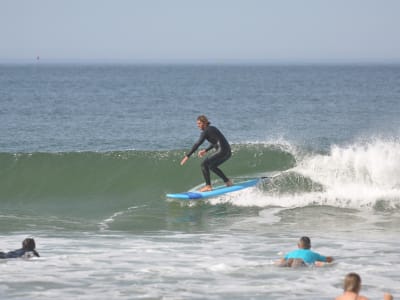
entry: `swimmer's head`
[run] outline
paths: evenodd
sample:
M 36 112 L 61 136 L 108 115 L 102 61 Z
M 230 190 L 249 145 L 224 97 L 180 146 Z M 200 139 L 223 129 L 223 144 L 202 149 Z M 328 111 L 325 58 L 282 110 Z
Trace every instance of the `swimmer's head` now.
M 298 244 L 299 248 L 308 249 L 312 248 L 311 247 L 311 242 L 309 237 L 304 236 L 302 237 L 301 237 Z
M 26 238 L 22 243 L 23 250 L 24 249 L 30 251 L 36 250 L 35 249 L 36 247 L 35 242 L 33 238 Z
M 344 291 L 351 292 L 358 294 L 361 288 L 361 277 L 356 273 L 352 273 L 354 272 L 347 274 L 344 280 Z

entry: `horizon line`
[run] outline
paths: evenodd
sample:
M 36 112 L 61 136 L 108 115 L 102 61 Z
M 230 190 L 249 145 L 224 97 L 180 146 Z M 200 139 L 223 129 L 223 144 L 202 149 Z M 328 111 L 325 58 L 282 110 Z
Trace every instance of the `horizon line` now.
M 210 65 L 229 64 L 269 65 L 288 65 L 321 64 L 325 65 L 340 64 L 369 64 L 373 65 L 380 64 L 400 64 L 400 59 L 126 59 L 104 58 L 97 59 L 77 58 L 61 58 L 63 59 L 52 58 L 48 59 L 38 56 L 32 59 L 24 58 L 0 58 L 0 64 L 144 64 L 150 64 L 148 65 L 159 64 L 196 65 L 201 64 Z

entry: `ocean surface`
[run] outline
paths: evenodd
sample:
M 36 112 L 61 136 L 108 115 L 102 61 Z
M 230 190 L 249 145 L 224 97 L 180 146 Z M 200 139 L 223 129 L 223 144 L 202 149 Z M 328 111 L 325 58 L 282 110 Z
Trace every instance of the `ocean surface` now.
M 382 299 L 384 291 L 400 297 L 400 105 L 400 65 L 193 65 L 49 64 L 0 64 L 0 252 L 18 249 L 26 236 L 35 238 L 40 258 L 0 260 L 0 299 L 333 299 L 342 292 L 343 277 L 350 272 L 359 272 L 363 281 L 362 293 L 371 299 Z M 202 183 L 199 158 L 193 155 L 183 167 L 180 161 L 200 135 L 195 120 L 200 113 L 207 115 L 212 124 L 218 127 L 232 144 L 233 157 L 221 167 L 233 181 L 264 176 L 269 177 L 256 187 L 205 201 L 176 201 L 165 198 L 166 193 L 186 191 Z M 297 240 L 304 235 L 311 237 L 313 251 L 335 257 L 335 262 L 329 266 L 288 269 L 275 266 L 274 262 L 288 252 L 297 248 Z M 216 176 L 211 175 L 215 184 L 221 183 Z

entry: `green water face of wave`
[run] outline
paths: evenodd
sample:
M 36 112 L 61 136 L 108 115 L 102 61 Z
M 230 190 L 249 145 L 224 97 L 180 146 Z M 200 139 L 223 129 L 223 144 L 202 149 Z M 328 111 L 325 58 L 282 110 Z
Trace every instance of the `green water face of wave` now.
M 19 154 L 1 153 L 0 158 L 1 171 L 0 176 L 0 202 L 3 209 L 34 211 L 46 212 L 54 214 L 85 216 L 95 216 L 105 214 L 136 205 L 143 205 L 159 207 L 164 205 L 164 195 L 169 192 L 184 191 L 203 182 L 200 167 L 201 160 L 194 155 L 183 167 L 179 164 L 185 151 L 119 151 L 102 153 L 94 152 L 42 153 Z M 251 145 L 234 145 L 232 158 L 220 167 L 231 177 L 249 177 L 265 172 L 279 171 L 291 168 L 295 165 L 295 159 L 293 155 L 277 146 Z

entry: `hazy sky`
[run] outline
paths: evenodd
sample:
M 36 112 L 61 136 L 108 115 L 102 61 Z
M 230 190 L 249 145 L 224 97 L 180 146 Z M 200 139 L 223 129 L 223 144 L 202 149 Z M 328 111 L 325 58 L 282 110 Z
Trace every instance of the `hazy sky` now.
M 271 62 L 314 61 L 357 61 L 400 62 L 400 0 L 197 0 L 6 0 L 0 0 L 0 60 L 35 60 L 38 55 L 41 60 L 140 60 L 151 61 L 176 60 L 180 61 L 195 60 L 221 61 L 226 60 L 259 60 Z

